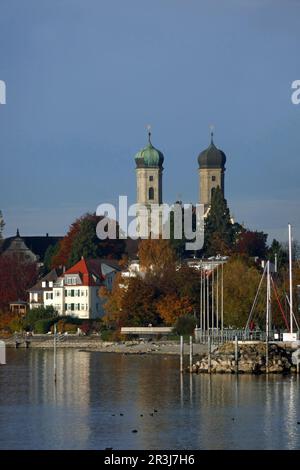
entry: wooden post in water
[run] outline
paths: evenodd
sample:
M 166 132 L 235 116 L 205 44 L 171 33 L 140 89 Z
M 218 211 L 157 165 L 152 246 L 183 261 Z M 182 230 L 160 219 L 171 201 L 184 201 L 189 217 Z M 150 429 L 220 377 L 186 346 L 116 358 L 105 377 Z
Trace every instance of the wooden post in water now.
M 180 372 L 183 373 L 183 359 L 184 349 L 183 336 L 180 336 Z
M 0 341 L 0 364 L 5 365 L 6 363 L 6 343 L 4 341 Z
M 270 373 L 269 372 L 269 353 L 268 349 L 269 345 L 268 336 L 266 338 L 266 374 Z
M 238 373 L 238 338 L 236 334 L 235 339 L 235 369 L 237 375 Z
M 190 336 L 190 341 L 189 345 L 190 343 L 189 358 L 189 370 L 191 374 L 193 370 L 192 371 L 193 361 L 193 338 L 194 337 Z
M 56 332 L 57 326 L 55 322 L 54 325 L 54 382 L 56 385 L 57 379 L 57 369 L 56 352 Z
M 210 334 L 208 334 L 208 372 L 210 375 L 211 371 L 211 341 Z

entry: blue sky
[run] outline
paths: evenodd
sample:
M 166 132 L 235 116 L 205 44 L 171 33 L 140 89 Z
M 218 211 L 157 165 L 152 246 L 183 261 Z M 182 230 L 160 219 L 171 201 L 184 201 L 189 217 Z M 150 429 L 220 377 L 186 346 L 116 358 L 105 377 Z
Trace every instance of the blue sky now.
M 101 202 L 115 202 L 119 194 L 127 194 L 131 203 L 135 201 L 135 178 L 134 155 L 146 142 L 145 126 L 151 122 L 153 130 L 153 144 L 163 151 L 165 156 L 164 187 L 163 201 L 172 202 L 180 196 L 185 202 L 198 202 L 197 154 L 209 145 L 209 124 L 215 124 L 215 143 L 227 154 L 226 197 L 235 219 L 252 229 L 262 230 L 281 240 L 287 239 L 287 223 L 293 223 L 296 238 L 300 238 L 300 107 L 291 103 L 291 83 L 300 77 L 300 1 L 292 0 L 125 0 L 0 0 L 0 79 L 5 80 L 7 88 L 7 104 L 0 106 L 0 205 L 6 221 L 5 236 L 13 235 L 18 226 L 22 235 L 63 234 L 74 219 L 87 211 L 94 211 Z

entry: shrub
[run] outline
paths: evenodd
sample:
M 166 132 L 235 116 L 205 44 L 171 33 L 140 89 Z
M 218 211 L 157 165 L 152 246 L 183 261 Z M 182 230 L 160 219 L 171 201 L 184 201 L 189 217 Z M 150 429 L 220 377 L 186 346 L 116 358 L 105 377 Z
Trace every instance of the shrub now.
M 113 341 L 113 337 L 115 332 L 115 330 L 103 329 L 101 331 L 101 339 L 104 341 Z
M 57 317 L 57 313 L 52 306 L 48 306 L 50 307 L 41 307 L 30 309 L 27 313 L 24 319 L 24 325 L 25 329 L 29 329 L 33 328 L 38 320 L 49 319 Z
M 77 331 L 78 325 L 70 322 L 65 319 L 58 319 L 60 320 L 56 322 L 54 321 L 51 327 L 51 333 L 54 333 L 54 323 L 56 323 L 56 329 L 57 333 L 69 333 L 73 334 L 77 333 Z
M 34 332 L 37 334 L 44 334 L 48 333 L 51 329 L 52 324 L 53 326 L 54 320 L 55 319 L 51 319 L 47 318 L 49 319 L 41 319 L 36 321 L 34 325 Z
M 174 328 L 174 332 L 175 332 L 179 335 L 193 335 L 196 324 L 196 321 L 194 317 L 190 315 L 187 316 L 179 317 L 176 322 Z
M 17 316 L 16 316 L 10 321 L 9 326 L 9 328 L 12 333 L 16 331 L 17 332 L 23 331 L 23 322 L 21 318 Z

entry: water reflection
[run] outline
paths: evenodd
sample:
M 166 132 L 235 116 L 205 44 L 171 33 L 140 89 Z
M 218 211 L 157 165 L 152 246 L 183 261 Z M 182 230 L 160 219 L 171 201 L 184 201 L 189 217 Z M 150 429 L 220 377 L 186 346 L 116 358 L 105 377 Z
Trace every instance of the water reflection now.
M 297 423 L 300 417 L 299 378 L 275 376 L 262 377 L 227 375 L 209 375 L 179 374 L 178 357 L 148 356 L 136 356 L 94 353 L 59 348 L 57 360 L 57 384 L 55 388 L 53 377 L 53 351 L 27 350 L 8 350 L 8 365 L 0 368 L 0 448 L 49 448 L 98 449 L 109 447 L 124 449 L 193 449 L 197 448 L 204 449 L 295 449 L 299 447 L 300 427 Z M 132 434 L 132 429 L 137 429 L 138 433 Z

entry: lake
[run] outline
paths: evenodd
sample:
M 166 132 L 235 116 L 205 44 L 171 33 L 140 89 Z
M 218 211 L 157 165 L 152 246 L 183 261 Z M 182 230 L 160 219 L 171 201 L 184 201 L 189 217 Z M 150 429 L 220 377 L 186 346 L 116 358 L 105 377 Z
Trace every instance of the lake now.
M 126 355 L 63 349 L 57 351 L 57 386 L 53 385 L 53 351 L 36 349 L 23 350 L 7 349 L 7 366 L 0 366 L 0 449 L 148 449 L 152 450 L 167 449 L 300 449 L 300 389 L 299 376 L 275 376 L 193 375 L 185 374 L 181 377 L 179 371 L 179 357 L 155 355 Z

